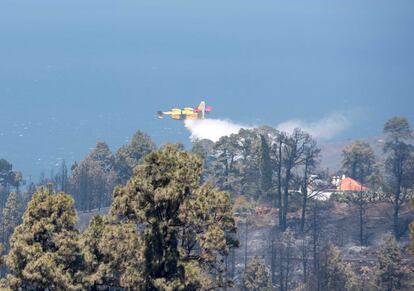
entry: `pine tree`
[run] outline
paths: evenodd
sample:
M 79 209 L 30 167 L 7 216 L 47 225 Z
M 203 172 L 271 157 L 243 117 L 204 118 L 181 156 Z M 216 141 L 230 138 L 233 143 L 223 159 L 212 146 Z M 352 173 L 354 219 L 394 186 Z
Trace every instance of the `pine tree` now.
M 197 286 L 197 281 L 202 277 L 205 281 L 200 285 L 204 288 L 211 287 L 225 287 L 232 283 L 225 278 L 226 266 L 223 259 L 229 254 L 230 249 L 238 247 L 239 243 L 235 238 L 236 229 L 234 219 L 232 215 L 232 204 L 228 193 L 216 190 L 211 185 L 207 183 L 195 190 L 193 194 L 184 201 L 180 213 L 180 220 L 184 222 L 179 238 L 182 244 L 180 261 L 191 263 L 183 263 L 187 275 L 194 267 L 198 268 L 200 273 L 198 277 L 191 280 L 193 286 Z M 200 252 L 195 250 L 198 245 Z M 209 276 L 212 274 L 216 274 L 216 276 Z
M 202 285 L 217 284 L 213 287 L 221 286 L 225 284 L 221 263 L 223 258 L 228 252 L 229 246 L 235 243 L 231 239 L 231 235 L 235 230 L 234 221 L 231 215 L 231 205 L 229 197 L 226 193 L 216 191 L 209 186 L 199 187 L 199 178 L 202 170 L 200 157 L 183 151 L 172 145 L 167 145 L 160 150 L 147 155 L 144 164 L 136 168 L 136 173 L 125 187 L 116 189 L 110 213 L 112 219 L 125 223 L 131 222 L 142 228 L 142 242 L 144 259 L 143 270 L 145 284 L 144 289 L 178 290 L 184 288 L 188 290 L 198 289 Z M 212 279 L 209 274 L 217 274 Z
M 126 183 L 133 174 L 134 168 L 139 164 L 143 162 L 143 158 L 148 154 L 156 149 L 156 145 L 149 136 L 145 133 L 141 131 L 137 131 L 132 138 L 130 143 L 121 147 L 117 152 L 115 156 L 115 164 L 119 179 L 122 184 Z
M 192 141 L 192 147 L 191 152 L 192 152 L 199 155 L 203 160 L 206 160 L 209 155 L 213 152 L 214 144 L 215 143 L 210 140 L 206 139 L 197 140 L 199 139 Z
M 93 288 L 99 285 L 103 285 L 104 283 L 101 276 L 98 273 L 99 266 L 103 259 L 103 255 L 100 249 L 100 245 L 105 228 L 104 220 L 101 216 L 97 215 L 91 221 L 87 229 L 83 233 L 80 242 L 81 249 L 84 256 L 85 263 L 85 267 L 83 271 L 82 277 L 82 282 L 85 287 L 93 290 Z
M 125 189 L 115 192 L 113 205 L 111 211 L 120 217 L 133 218 L 142 221 L 145 229 L 143 235 L 145 259 L 145 280 L 147 289 L 159 288 L 164 289 L 176 289 L 185 285 L 183 268 L 178 263 L 178 228 L 174 225 L 179 225 L 178 210 L 185 197 L 189 195 L 196 185 L 201 167 L 201 162 L 184 153 L 179 153 L 172 145 L 157 153 L 147 156 L 146 161 L 139 171 L 138 175 L 132 178 Z M 123 204 L 126 199 L 130 200 L 128 204 Z
M 356 140 L 350 144 L 345 147 L 342 152 L 342 169 L 344 170 L 345 174 L 352 178 L 357 180 L 361 183 L 365 183 L 368 176 L 372 173 L 374 169 L 375 159 L 375 155 L 373 150 L 369 144 L 362 141 Z
M 144 259 L 143 244 L 142 239 L 138 233 L 136 225 L 132 223 L 121 223 L 117 224 L 110 224 L 106 226 L 100 247 L 102 253 L 104 257 L 103 263 L 101 266 L 101 272 L 106 280 L 113 278 L 122 287 L 131 290 L 137 289 L 142 290 L 147 286 L 144 274 L 146 263 Z
M 272 168 L 270 156 L 269 151 L 269 147 L 268 143 L 263 135 L 260 135 L 260 148 L 259 159 L 260 157 L 259 164 L 260 185 L 260 189 L 263 195 L 267 196 L 270 194 L 269 192 L 272 186 Z
M 2 222 L 3 238 L 3 243 L 7 251 L 9 243 L 10 236 L 11 236 L 15 228 L 20 222 L 20 218 L 19 207 L 17 199 L 17 195 L 15 192 L 11 192 L 8 197 L 7 200 L 5 208 L 3 210 Z
M 390 201 L 393 205 L 394 210 L 393 217 L 394 236 L 398 240 L 401 234 L 400 225 L 400 210 L 403 204 L 409 200 L 410 196 L 408 189 L 414 187 L 412 174 L 414 171 L 414 148 L 411 143 L 413 139 L 413 132 L 407 119 L 400 117 L 393 117 L 384 124 L 384 134 L 386 134 L 387 139 L 384 147 L 384 151 L 387 155 L 385 163 L 385 168 L 387 183 L 385 186 Z
M 85 269 L 83 273 L 83 287 L 89 290 L 98 290 L 111 287 L 119 288 L 134 289 L 143 288 L 144 284 L 143 269 L 144 263 L 141 240 L 135 225 L 131 223 L 116 223 L 108 222 L 107 219 L 100 216 L 95 216 L 92 220 L 89 226 L 82 235 L 81 243 L 82 249 L 85 259 Z
M 60 166 L 60 172 L 55 176 L 56 183 L 55 187 L 61 191 L 66 192 L 68 191 L 69 182 L 68 171 L 65 160 L 62 160 L 62 162 Z
M 280 201 L 281 201 L 280 218 L 279 223 L 282 230 L 286 230 L 287 226 L 287 215 L 289 207 L 289 192 L 292 182 L 294 178 L 294 172 L 297 167 L 303 164 L 304 161 L 303 156 L 307 147 L 312 141 L 312 139 L 310 135 L 304 132 L 299 129 L 295 129 L 293 133 L 283 139 L 282 148 L 281 165 L 279 166 L 283 168 L 284 175 L 284 179 L 280 181 L 283 185 L 283 194 Z M 280 177 L 279 172 L 278 175 Z
M 322 290 L 343 291 L 341 290 L 350 291 L 359 290 L 360 288 L 359 283 L 354 272 L 348 264 L 344 262 L 341 254 L 339 250 L 332 244 L 328 244 L 328 246 L 324 249 L 322 253 L 321 264 L 322 280 L 321 284 Z
M 365 227 L 367 219 L 366 214 L 369 203 L 373 202 L 374 198 L 374 194 L 364 188 L 370 176 L 374 173 L 376 160 L 374 152 L 370 145 L 368 143 L 357 140 L 346 146 L 342 152 L 342 168 L 347 175 L 356 180 L 361 184 L 361 189 L 354 191 L 347 191 L 345 194 L 345 202 L 351 205 L 355 205 L 358 209 L 359 233 L 359 240 L 361 246 L 365 244 L 366 238 Z
M 74 195 L 77 208 L 81 210 L 90 210 L 103 207 L 110 205 L 111 198 L 111 194 L 115 186 L 118 179 L 115 169 L 114 157 L 106 143 L 98 141 L 96 147 L 91 151 L 87 157 L 77 164 L 72 167 L 72 174 L 70 178 L 71 191 Z
M 114 157 L 111 152 L 108 146 L 105 142 L 101 141 L 98 141 L 94 149 L 89 153 L 88 158 L 99 163 L 104 172 L 108 172 L 111 171 L 114 166 Z
M 10 192 L 10 187 L 14 187 L 18 190 L 19 187 L 22 181 L 22 177 L 21 172 L 15 171 L 13 171 L 13 165 L 6 160 L 4 159 L 0 159 L 0 208 L 3 208 L 7 200 L 7 198 Z
M 16 228 L 10 240 L 10 251 L 7 257 L 7 266 L 9 270 L 8 281 L 11 288 L 17 290 L 77 290 L 80 286 L 76 283 L 78 272 L 82 266 L 82 258 L 78 242 L 78 233 L 75 228 L 76 216 L 73 199 L 69 195 L 62 193 L 57 194 L 43 188 L 34 194 L 23 217 L 23 223 Z
M 293 254 L 297 252 L 294 244 L 295 240 L 293 231 L 289 228 L 283 232 L 277 244 L 277 249 L 276 251 L 278 263 L 277 265 L 278 271 L 279 290 L 284 291 L 290 290 L 291 279 L 294 267 L 292 258 Z
M 311 178 L 311 174 L 314 173 L 317 164 L 320 156 L 320 149 L 318 148 L 316 140 L 310 138 L 307 144 L 304 145 L 303 158 L 303 172 L 300 185 L 302 197 L 302 211 L 301 216 L 300 231 L 303 233 L 305 229 L 306 218 L 306 214 L 308 203 L 309 197 L 315 194 L 311 193 L 318 190 L 316 189 L 321 187 L 321 186 L 313 182 Z M 311 186 L 312 190 L 310 194 L 309 192 L 308 194 L 309 186 Z
M 402 267 L 402 255 L 397 243 L 393 236 L 388 236 L 383 243 L 380 248 L 378 256 L 377 276 L 377 280 L 382 289 L 387 291 L 398 290 L 402 287 L 401 281 L 404 274 Z
M 214 172 L 215 184 L 219 186 L 219 188 L 228 191 L 233 191 L 236 185 L 245 184 L 240 182 L 240 176 L 235 166 L 238 154 L 239 156 L 237 135 L 233 134 L 230 136 L 223 136 L 215 143 L 214 148 L 216 159 L 214 166 Z
M 272 289 L 270 272 L 266 266 L 255 256 L 248 264 L 242 280 L 244 290 L 255 291 L 271 291 Z
M 267 191 L 269 186 L 268 173 L 268 167 L 267 163 L 270 161 L 267 157 L 263 157 L 266 161 L 263 168 L 263 181 L 261 181 L 260 162 L 261 157 L 260 155 L 261 145 L 258 133 L 250 129 L 241 129 L 238 134 L 231 135 L 230 139 L 229 150 L 233 146 L 236 151 L 236 158 L 234 162 L 235 164 L 234 168 L 237 169 L 233 178 L 234 187 L 234 191 L 246 196 L 250 196 L 255 198 L 259 198 L 260 194 L 268 194 L 261 191 L 263 190 Z M 260 183 L 264 181 L 264 185 Z M 265 151 L 263 154 L 267 155 Z M 261 189 L 262 185 L 263 189 Z

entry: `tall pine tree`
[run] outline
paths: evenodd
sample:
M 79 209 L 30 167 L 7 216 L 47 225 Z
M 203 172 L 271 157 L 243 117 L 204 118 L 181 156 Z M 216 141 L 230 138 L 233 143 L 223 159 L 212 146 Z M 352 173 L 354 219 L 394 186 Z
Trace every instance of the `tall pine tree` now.
M 78 242 L 78 233 L 75 228 L 76 216 L 73 199 L 69 195 L 62 193 L 55 194 L 49 189 L 42 188 L 33 196 L 23 217 L 23 223 L 16 228 L 10 240 L 10 250 L 7 260 L 7 266 L 9 270 L 8 281 L 11 288 L 15 290 L 77 290 L 81 287 L 77 282 L 77 275 L 82 266 L 82 258 Z
M 393 236 L 388 236 L 385 240 L 381 246 L 378 256 L 377 277 L 378 285 L 384 290 L 390 291 L 395 290 L 399 290 L 402 286 L 402 280 L 404 273 L 402 269 L 402 255 L 397 243 L 397 242 Z
M 262 195 L 266 197 L 268 196 L 272 186 L 272 167 L 269 150 L 269 146 L 268 143 L 263 135 L 260 135 L 260 148 L 259 159 L 260 157 L 259 163 L 260 185 L 260 189 L 262 193 Z
M 125 288 L 129 290 L 143 289 L 144 283 L 143 269 L 144 263 L 141 238 L 134 223 L 116 223 L 108 222 L 107 218 L 96 216 L 92 220 L 89 226 L 82 235 L 81 244 L 85 260 L 85 268 L 82 275 L 82 279 L 83 287 L 88 290 L 105 290 L 111 288 Z
M 7 252 L 9 244 L 9 240 L 16 226 L 19 224 L 20 220 L 19 206 L 18 203 L 17 195 L 15 192 L 11 192 L 8 197 L 7 200 L 5 208 L 3 210 L 2 223 L 1 221 L 3 233 L 3 244 L 5 247 Z
M 144 163 L 136 169 L 136 174 L 124 188 L 118 188 L 114 193 L 114 198 L 110 213 L 112 219 L 124 223 L 133 222 L 142 229 L 142 240 L 144 261 L 143 268 L 144 284 L 143 289 L 152 290 L 177 290 L 181 289 L 194 290 L 204 287 L 212 288 L 227 285 L 222 264 L 224 256 L 228 254 L 229 248 L 235 244 L 231 234 L 235 232 L 235 225 L 231 212 L 231 205 L 229 197 L 226 193 L 217 191 L 207 185 L 200 187 L 199 180 L 202 169 L 202 162 L 196 155 L 185 152 L 172 145 L 167 145 L 160 150 L 152 153 L 147 156 Z
M 261 290 L 266 291 L 271 291 L 272 289 L 271 279 L 271 275 L 269 270 L 264 263 L 260 261 L 257 257 L 254 257 L 248 264 L 242 280 L 242 286 L 244 290 L 259 291 Z

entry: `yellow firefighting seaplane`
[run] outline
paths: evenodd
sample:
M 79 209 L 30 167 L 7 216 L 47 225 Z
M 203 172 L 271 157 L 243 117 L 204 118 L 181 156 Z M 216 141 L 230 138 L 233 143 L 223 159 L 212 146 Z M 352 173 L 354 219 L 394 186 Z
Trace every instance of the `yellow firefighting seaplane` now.
M 170 116 L 172 119 L 179 120 L 196 120 L 205 119 L 206 114 L 210 112 L 213 109 L 212 106 L 206 106 L 205 102 L 203 100 L 197 108 L 186 107 L 182 109 L 178 108 L 174 108 L 169 111 L 164 112 L 160 111 L 158 111 L 158 118 L 162 118 L 166 115 Z

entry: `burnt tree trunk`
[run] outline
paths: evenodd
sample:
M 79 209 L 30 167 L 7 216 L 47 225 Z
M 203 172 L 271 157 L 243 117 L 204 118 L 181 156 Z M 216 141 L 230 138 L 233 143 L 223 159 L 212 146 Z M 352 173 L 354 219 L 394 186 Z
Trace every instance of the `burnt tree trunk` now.
M 306 211 L 308 195 L 308 162 L 306 161 L 305 165 L 303 182 L 302 189 L 302 210 L 301 217 L 300 230 L 302 234 L 304 231 L 305 222 L 306 218 Z

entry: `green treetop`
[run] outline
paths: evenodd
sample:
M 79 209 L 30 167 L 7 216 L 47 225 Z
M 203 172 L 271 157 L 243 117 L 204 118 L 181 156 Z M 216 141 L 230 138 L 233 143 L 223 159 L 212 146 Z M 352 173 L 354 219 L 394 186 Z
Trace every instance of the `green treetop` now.
M 384 290 L 390 291 L 394 290 L 398 290 L 402 287 L 401 282 L 402 278 L 404 274 L 402 267 L 402 255 L 397 243 L 394 237 L 390 235 L 385 240 L 381 246 L 378 256 L 377 277 L 378 285 Z
M 115 164 L 120 181 L 123 184 L 127 182 L 129 178 L 133 175 L 133 170 L 139 163 L 143 162 L 143 158 L 149 153 L 156 149 L 156 145 L 148 135 L 141 131 L 137 131 L 132 138 L 130 143 L 121 147 L 117 152 L 115 156 Z
M 77 275 L 82 265 L 82 258 L 78 242 L 78 233 L 75 228 L 76 218 L 73 199 L 69 195 L 62 193 L 57 194 L 45 189 L 40 189 L 32 198 L 23 217 L 23 223 L 16 228 L 10 240 L 10 251 L 7 257 L 7 266 L 9 270 L 8 281 L 11 288 L 15 290 L 76 290 L 80 288 L 77 282 Z
M 269 192 L 272 186 L 272 163 L 270 158 L 269 147 L 268 143 L 263 135 L 260 135 L 260 139 L 259 160 L 259 167 L 260 181 L 259 186 L 260 184 L 260 189 L 263 195 L 267 196 L 270 194 Z
M 350 265 L 346 263 L 343 259 L 340 251 L 332 244 L 328 244 L 328 245 L 324 250 L 322 256 L 321 264 L 322 276 L 322 289 L 325 290 L 339 291 L 345 290 L 350 291 L 359 290 L 360 288 L 357 278 Z
M 125 187 L 116 189 L 110 213 L 112 220 L 127 223 L 135 223 L 142 231 L 142 241 L 144 261 L 143 265 L 143 273 L 144 289 L 178 290 L 184 288 L 188 290 L 196 290 L 203 286 L 211 288 L 222 286 L 226 283 L 223 276 L 224 270 L 222 264 L 223 256 L 227 255 L 229 247 L 235 244 L 230 235 L 235 232 L 235 224 L 231 214 L 231 205 L 229 197 L 226 193 L 216 191 L 208 185 L 200 186 L 199 179 L 202 169 L 201 159 L 196 155 L 182 151 L 172 145 L 167 145 L 161 149 L 146 156 L 144 163 L 136 168 L 136 173 Z
M 19 224 L 20 220 L 20 215 L 18 202 L 17 198 L 17 194 L 15 192 L 11 192 L 8 197 L 7 200 L 5 208 L 3 209 L 3 213 L 2 220 L 1 224 L 3 232 L 3 243 L 5 246 L 7 251 L 8 247 L 8 242 L 16 226 Z
M 361 183 L 365 183 L 368 176 L 372 173 L 374 169 L 375 157 L 374 152 L 369 144 L 365 142 L 357 140 L 353 142 L 344 148 L 342 154 L 343 158 L 342 163 L 342 168 L 348 176 L 359 181 Z
M 259 291 L 259 290 L 268 291 L 272 290 L 270 271 L 268 269 L 257 257 L 254 257 L 248 264 L 242 280 L 244 290 Z

